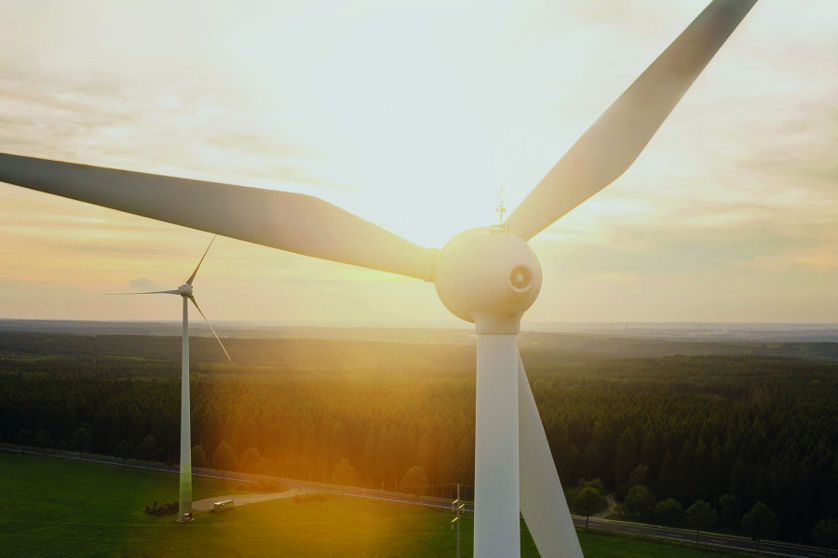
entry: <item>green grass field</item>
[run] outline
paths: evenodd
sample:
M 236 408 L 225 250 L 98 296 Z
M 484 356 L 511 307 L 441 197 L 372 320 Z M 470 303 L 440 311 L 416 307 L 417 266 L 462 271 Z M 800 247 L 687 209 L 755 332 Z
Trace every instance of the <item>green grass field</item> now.
M 455 557 L 455 536 L 450 527 L 451 514 L 418 506 L 392 504 L 347 497 L 331 497 L 326 500 L 297 503 L 292 499 L 250 504 L 222 514 L 198 513 L 194 522 L 185 526 L 174 522 L 173 517 L 157 518 L 145 514 L 143 509 L 154 501 L 174 501 L 177 496 L 177 477 L 171 474 L 47 458 L 0 453 L 0 554 L 5 557 L 64 556 L 103 557 L 233 556 L 250 557 Z M 579 533 L 586 558 L 709 558 L 720 553 L 595 533 Z M 193 485 L 195 500 L 235 492 L 235 484 L 198 478 Z M 462 527 L 462 556 L 471 556 L 471 520 L 467 515 Z M 522 555 L 528 557 L 539 556 L 526 531 Z

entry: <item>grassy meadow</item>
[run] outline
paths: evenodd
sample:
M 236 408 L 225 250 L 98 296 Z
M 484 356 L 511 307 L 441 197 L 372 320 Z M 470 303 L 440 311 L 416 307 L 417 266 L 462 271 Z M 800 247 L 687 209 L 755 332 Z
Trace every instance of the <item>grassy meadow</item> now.
M 455 557 L 455 534 L 450 527 L 451 514 L 439 510 L 336 496 L 320 501 L 313 499 L 299 503 L 289 499 L 250 504 L 222 514 L 198 513 L 194 522 L 185 526 L 174 522 L 173 517 L 157 518 L 144 513 L 145 506 L 154 502 L 173 501 L 177 496 L 177 476 L 165 473 L 32 456 L 0 453 L 0 546 L 4 557 L 64 556 L 97 557 L 229 556 L 254 557 Z M 720 553 L 595 533 L 579 533 L 586 558 L 709 558 Z M 195 500 L 236 492 L 235 483 L 197 478 L 194 484 Z M 462 528 L 462 556 L 471 556 L 471 518 L 466 516 Z M 523 557 L 538 557 L 538 552 L 524 529 Z

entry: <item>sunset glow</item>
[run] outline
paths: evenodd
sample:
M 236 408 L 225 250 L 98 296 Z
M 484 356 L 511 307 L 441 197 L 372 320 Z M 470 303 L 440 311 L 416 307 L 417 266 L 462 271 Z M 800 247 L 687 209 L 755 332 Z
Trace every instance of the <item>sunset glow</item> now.
M 495 222 L 494 194 L 503 186 L 515 207 L 584 131 L 706 4 L 706 0 L 629 2 L 622 0 L 499 3 L 467 2 L 389 2 L 242 4 L 206 8 L 205 3 L 13 2 L 0 5 L 0 151 L 310 194 L 327 200 L 422 245 L 440 247 L 461 230 Z M 627 174 L 532 241 L 546 275 L 541 297 L 526 316 L 529 321 L 722 321 L 835 322 L 838 315 L 838 204 L 835 125 L 838 120 L 838 43 L 835 2 L 820 0 L 801 6 L 776 2 L 759 4 L 704 73 Z M 167 300 L 117 299 L 100 295 L 124 290 L 177 287 L 189 275 L 210 238 L 208 234 L 0 184 L 0 318 L 111 319 L 178 319 L 178 308 Z M 307 258 L 220 237 L 204 264 L 198 288 L 202 306 L 214 319 L 338 323 L 454 320 L 422 281 Z

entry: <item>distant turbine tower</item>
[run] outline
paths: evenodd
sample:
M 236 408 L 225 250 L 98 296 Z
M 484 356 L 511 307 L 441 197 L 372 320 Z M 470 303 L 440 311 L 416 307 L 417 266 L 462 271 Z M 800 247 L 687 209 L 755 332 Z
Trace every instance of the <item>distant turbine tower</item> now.
M 177 521 L 186 522 L 192 520 L 191 442 L 190 400 L 189 377 L 189 348 L 188 325 L 188 303 L 190 299 L 206 322 L 227 357 L 231 361 L 230 357 L 210 323 L 199 307 L 194 297 L 192 284 L 205 257 L 216 237 L 214 236 L 196 268 L 185 284 L 174 290 L 157 291 L 134 293 L 119 293 L 129 295 L 164 294 L 180 295 L 183 300 L 182 343 L 181 410 L 181 442 L 180 475 L 179 508 Z

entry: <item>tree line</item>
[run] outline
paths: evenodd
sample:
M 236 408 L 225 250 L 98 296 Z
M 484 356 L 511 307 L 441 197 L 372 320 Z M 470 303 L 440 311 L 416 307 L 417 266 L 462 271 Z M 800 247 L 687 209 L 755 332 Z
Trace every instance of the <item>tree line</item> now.
M 524 354 L 533 390 L 561 478 L 570 487 L 579 479 L 599 479 L 624 502 L 641 486 L 654 495 L 655 503 L 671 501 L 687 511 L 697 500 L 705 503 L 734 529 L 759 501 L 777 516 L 777 537 L 796 542 L 810 542 L 814 525 L 838 516 L 838 385 L 835 364 L 779 358 L 722 356 L 596 359 L 551 367 L 545 357 L 531 364 Z M 202 376 L 192 381 L 192 438 L 210 462 L 223 441 L 228 445 L 238 466 L 251 447 L 258 451 L 261 470 L 269 474 L 322 481 L 332 480 L 346 459 L 340 478 L 354 477 L 353 484 L 376 488 L 401 488 L 409 471 L 418 466 L 434 493 L 444 495 L 457 483 L 472 486 L 474 459 L 474 371 L 465 370 L 437 376 L 408 376 L 401 374 L 308 375 Z M 177 462 L 179 450 L 179 382 L 170 378 L 118 379 L 94 377 L 63 379 L 43 374 L 5 373 L 0 392 L 0 436 L 9 442 L 28 432 L 30 439 L 20 441 L 71 445 L 80 428 L 90 433 L 90 451 L 112 455 L 123 441 L 137 449 L 149 435 L 155 440 L 157 453 L 150 458 Z

